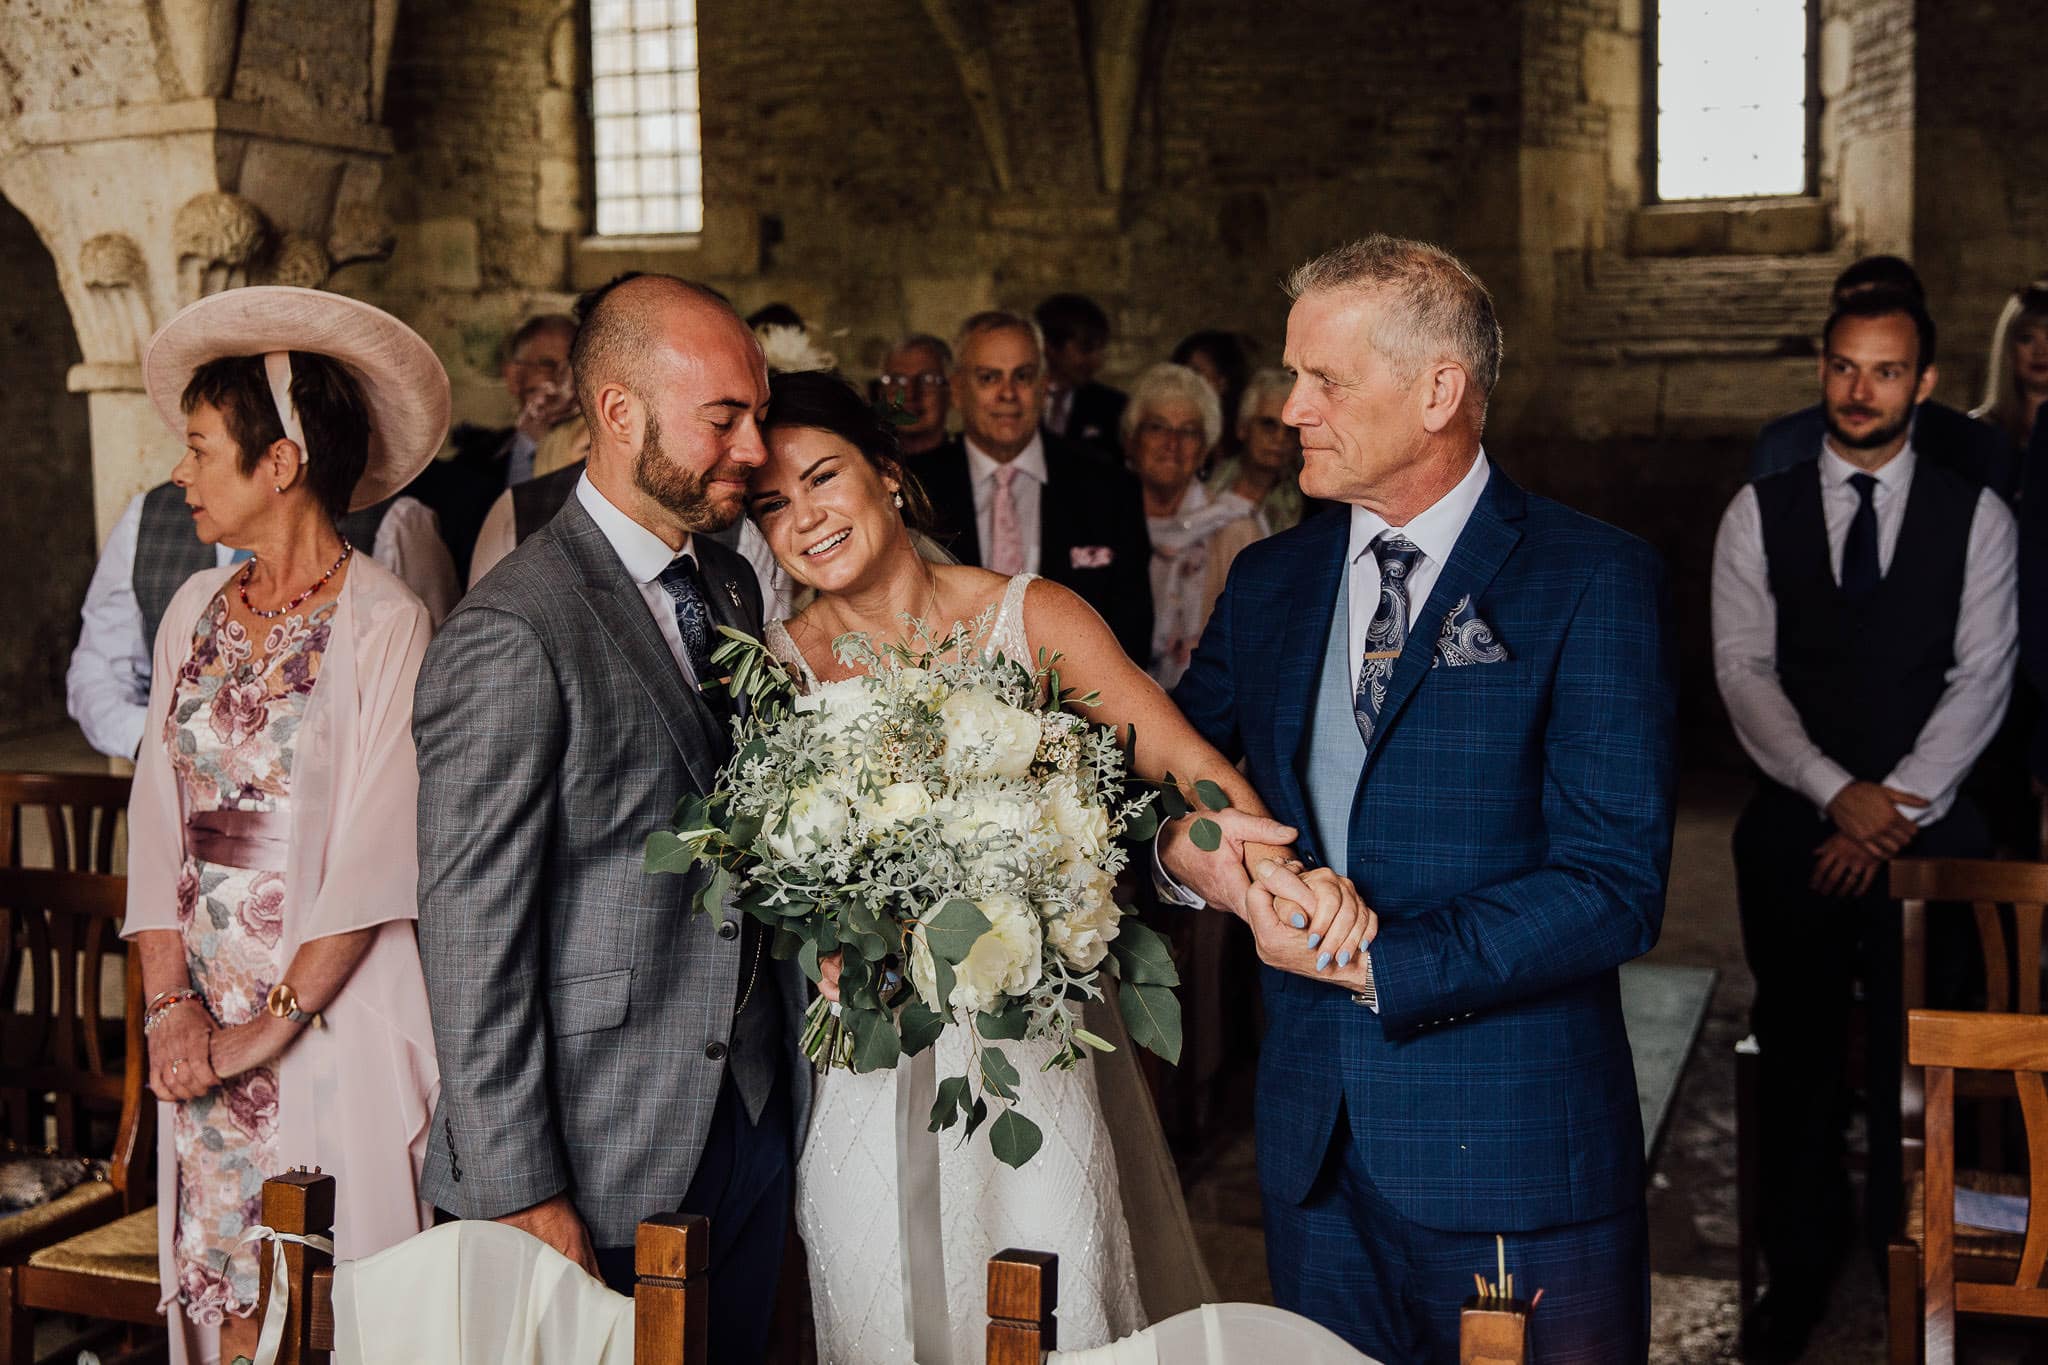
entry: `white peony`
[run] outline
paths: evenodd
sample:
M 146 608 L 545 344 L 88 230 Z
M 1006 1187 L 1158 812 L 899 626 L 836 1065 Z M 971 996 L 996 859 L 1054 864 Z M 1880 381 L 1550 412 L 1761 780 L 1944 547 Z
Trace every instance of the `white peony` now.
M 826 850 L 846 835 L 851 808 L 846 794 L 836 783 L 822 782 L 808 785 L 793 792 L 786 811 L 771 811 L 762 831 L 762 837 L 784 862 L 799 863 Z
M 817 715 L 816 733 L 827 745 L 841 745 L 849 739 L 864 718 L 878 706 L 878 698 L 861 678 L 850 678 L 823 684 L 797 697 L 791 707 L 796 713 Z
M 985 691 L 963 690 L 951 694 L 939 708 L 945 739 L 944 765 L 947 772 L 971 776 L 1021 777 L 1027 774 L 1038 747 L 1041 726 L 1037 714 L 1007 705 Z
M 991 864 L 1014 866 L 1042 840 L 1049 840 L 1054 833 L 1040 803 L 1024 792 L 998 791 L 968 793 L 942 801 L 934 810 L 942 822 L 942 832 L 948 845 L 959 851 L 975 844 L 986 845 L 972 852 L 962 852 L 962 861 L 967 867 L 984 870 Z
M 1043 801 L 1046 812 L 1066 843 L 1069 859 L 1090 862 L 1099 860 L 1109 841 L 1109 816 L 1102 806 L 1082 801 L 1076 779 L 1062 773 L 1049 780 L 1043 788 Z
M 919 782 L 905 781 L 890 784 L 871 794 L 860 803 L 859 812 L 872 825 L 882 828 L 904 825 L 930 812 L 933 806 L 930 795 Z
M 1042 975 L 1042 932 L 1039 918 L 1021 898 L 1001 893 L 976 902 L 991 927 L 975 942 L 966 959 L 954 968 L 955 986 L 945 1008 L 936 1001 L 936 980 L 931 956 L 921 936 L 914 941 L 911 962 L 913 984 L 923 1002 L 936 1010 L 992 1011 L 1000 1009 L 1007 998 L 1026 994 L 1038 984 Z
M 1113 898 L 1113 879 L 1098 867 L 1084 862 L 1068 862 L 1060 871 L 1075 891 L 1074 902 L 1064 915 L 1046 920 L 1045 937 L 1068 964 L 1078 970 L 1093 970 L 1108 953 L 1108 944 L 1118 936 L 1122 911 Z

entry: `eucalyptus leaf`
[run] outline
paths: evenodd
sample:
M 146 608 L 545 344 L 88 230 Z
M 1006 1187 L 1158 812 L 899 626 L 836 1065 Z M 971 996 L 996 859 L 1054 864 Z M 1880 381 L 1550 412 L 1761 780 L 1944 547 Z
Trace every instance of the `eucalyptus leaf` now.
M 1095 1051 L 1106 1053 L 1113 1053 L 1117 1051 L 1116 1047 L 1105 1039 L 1085 1029 L 1075 1027 L 1073 1037 Z
M 990 929 L 990 923 L 977 906 L 965 899 L 956 898 L 946 902 L 925 924 L 924 929 L 928 947 L 934 957 L 955 964 L 963 962 L 980 937 Z
M 1216 822 L 1207 818 L 1200 818 L 1193 822 L 1189 830 L 1190 841 L 1201 851 L 1213 853 L 1219 849 L 1222 839 L 1221 828 Z
M 946 1024 L 946 1019 L 918 1000 L 911 1000 L 898 1015 L 898 1026 L 904 1055 L 915 1056 L 933 1044 L 942 1033 Z
M 968 1095 L 968 1078 L 964 1075 L 942 1079 L 937 1085 L 935 1101 L 930 1112 L 928 1131 L 935 1132 L 951 1127 L 959 1120 L 961 1108 L 965 1105 Z
M 848 1026 L 854 1038 L 852 1069 L 859 1074 L 895 1067 L 901 1051 L 894 1021 L 885 1010 L 860 1008 L 842 1010 L 842 1019 Z
M 1158 832 L 1159 818 L 1152 805 L 1148 804 L 1131 813 L 1125 821 L 1123 836 L 1127 841 L 1143 843 L 1154 838 Z
M 1133 916 L 1126 916 L 1120 923 L 1118 937 L 1109 946 L 1119 965 L 1121 978 L 1130 983 L 1172 986 L 1180 982 L 1168 943 L 1162 935 Z
M 685 874 L 696 865 L 703 853 L 701 842 L 685 841 L 670 831 L 658 830 L 648 835 L 645 846 L 643 870 L 649 873 Z
M 962 1141 L 969 1139 L 987 1118 L 989 1110 L 986 1100 L 980 1097 L 976 1097 L 969 1113 L 967 1124 Z
M 1185 796 L 1170 777 L 1158 790 L 1156 804 L 1161 818 L 1166 820 L 1177 819 L 1190 813 L 1191 808 Z
M 1231 808 L 1231 800 L 1223 788 L 1213 781 L 1202 779 L 1195 784 L 1195 795 L 1204 807 L 1213 812 Z
M 1044 1139 L 1039 1126 L 1011 1107 L 999 1115 L 990 1127 L 989 1139 L 991 1150 L 998 1160 L 1013 1168 L 1021 1168 L 1039 1151 Z
M 691 830 L 704 828 L 708 822 L 709 802 L 702 794 L 692 793 L 680 799 L 675 808 L 672 823 L 676 830 L 686 832 Z
M 943 959 L 934 957 L 932 963 L 936 997 L 942 1008 L 949 1008 L 956 983 L 956 976 L 953 966 Z
M 778 961 L 787 961 L 795 957 L 800 951 L 805 941 L 799 934 L 785 927 L 778 927 L 771 945 L 770 954 L 772 959 Z
M 822 978 L 819 948 L 816 940 L 805 940 L 798 952 L 797 958 L 798 963 L 805 976 L 815 983 L 820 982 Z
M 1020 1002 L 996 1014 L 978 1012 L 975 1019 L 976 1030 L 983 1039 L 1021 1041 L 1025 1038 L 1029 1025 L 1028 1009 Z
M 1179 1002 L 1170 989 L 1160 985 L 1129 983 L 1119 992 L 1120 1012 L 1135 1042 L 1170 1063 L 1177 1065 L 1182 1048 L 1182 1023 Z
M 751 814 L 735 817 L 732 826 L 726 831 L 727 839 L 734 845 L 743 849 L 750 849 L 760 833 L 763 823 L 760 816 Z
M 879 962 L 888 955 L 890 948 L 888 940 L 878 933 L 863 933 L 856 936 L 855 943 L 861 956 L 868 962 Z
M 1020 1079 L 1019 1072 L 1000 1049 L 986 1046 L 979 1052 L 979 1065 L 983 1088 L 1006 1100 L 1015 1100 Z

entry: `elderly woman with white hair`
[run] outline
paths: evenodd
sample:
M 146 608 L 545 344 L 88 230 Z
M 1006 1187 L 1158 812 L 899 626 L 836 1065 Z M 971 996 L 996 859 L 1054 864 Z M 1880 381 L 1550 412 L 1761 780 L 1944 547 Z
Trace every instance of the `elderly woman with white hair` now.
M 1222 412 L 1216 393 L 1193 368 L 1159 363 L 1145 372 L 1134 387 L 1120 424 L 1124 448 L 1141 485 L 1152 550 L 1150 570 L 1154 610 L 1152 646 L 1147 672 L 1170 690 L 1186 667 L 1237 553 L 1263 533 L 1243 502 L 1218 503 L 1194 478 L 1222 435 Z
M 1267 368 L 1256 371 L 1243 390 L 1238 411 L 1239 453 L 1220 461 L 1205 485 L 1214 501 L 1236 506 L 1255 519 L 1264 535 L 1289 530 L 1303 519 L 1307 504 L 1298 482 L 1303 460 L 1299 433 L 1281 418 L 1294 380 L 1283 369 Z

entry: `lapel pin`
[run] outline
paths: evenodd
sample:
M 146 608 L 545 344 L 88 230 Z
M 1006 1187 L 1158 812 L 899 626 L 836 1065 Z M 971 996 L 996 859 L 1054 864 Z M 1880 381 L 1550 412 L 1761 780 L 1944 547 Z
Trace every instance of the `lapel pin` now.
M 728 597 L 733 607 L 737 611 L 743 610 L 743 600 L 734 580 L 726 580 L 724 585 Z

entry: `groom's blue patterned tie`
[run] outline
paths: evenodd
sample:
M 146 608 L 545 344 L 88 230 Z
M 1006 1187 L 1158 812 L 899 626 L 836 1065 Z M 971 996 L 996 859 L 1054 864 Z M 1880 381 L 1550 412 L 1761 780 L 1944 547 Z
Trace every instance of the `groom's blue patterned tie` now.
M 1375 537 L 1370 547 L 1379 565 L 1380 582 L 1378 606 L 1367 630 L 1366 646 L 1354 693 L 1354 714 L 1362 739 L 1370 750 L 1391 677 L 1408 635 L 1409 602 L 1407 580 L 1415 561 L 1423 557 L 1421 549 L 1391 529 Z
M 677 556 L 659 576 L 657 582 L 670 598 L 683 646 L 702 698 L 722 718 L 726 710 L 724 693 L 714 685 L 717 674 L 711 658 L 716 626 L 698 575 L 694 557 L 686 554 Z

